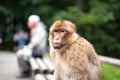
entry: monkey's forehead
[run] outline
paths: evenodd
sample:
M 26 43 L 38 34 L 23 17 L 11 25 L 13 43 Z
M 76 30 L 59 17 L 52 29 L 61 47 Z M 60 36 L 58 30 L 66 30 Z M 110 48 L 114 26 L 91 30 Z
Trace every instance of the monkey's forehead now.
M 69 31 L 76 31 L 76 27 L 75 24 L 72 23 L 72 22 L 65 20 L 57 20 L 59 21 L 55 21 L 52 26 L 51 25 L 50 31 L 53 31 L 55 29 L 61 29 L 61 28 L 65 29 Z

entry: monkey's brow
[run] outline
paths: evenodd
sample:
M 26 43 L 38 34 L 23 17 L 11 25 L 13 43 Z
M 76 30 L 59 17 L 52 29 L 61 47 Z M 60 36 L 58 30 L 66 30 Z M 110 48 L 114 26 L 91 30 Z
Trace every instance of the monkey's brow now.
M 67 30 L 64 28 L 57 28 L 53 30 L 59 30 L 57 31 L 62 30 Z
M 58 28 L 60 29 L 55 29 L 52 31 L 56 32 L 67 31 L 67 30 L 63 28 Z

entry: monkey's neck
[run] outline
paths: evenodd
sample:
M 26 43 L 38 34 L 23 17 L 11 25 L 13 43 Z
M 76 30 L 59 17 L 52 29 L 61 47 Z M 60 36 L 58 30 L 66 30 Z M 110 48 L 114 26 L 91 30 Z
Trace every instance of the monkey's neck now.
M 79 40 L 79 35 L 75 33 L 70 37 L 72 38 L 69 38 L 68 42 L 70 43 L 66 43 L 68 44 L 64 46 L 60 51 L 61 54 L 63 54 L 68 47 L 69 49 L 70 45 L 72 45 L 78 38 Z

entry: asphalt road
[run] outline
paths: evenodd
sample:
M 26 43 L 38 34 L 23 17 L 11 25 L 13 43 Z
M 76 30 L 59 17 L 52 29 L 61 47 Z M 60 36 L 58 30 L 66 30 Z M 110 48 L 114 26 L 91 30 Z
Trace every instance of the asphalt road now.
M 30 80 L 30 78 L 16 78 L 16 76 L 18 73 L 19 72 L 18 67 L 16 56 L 16 54 L 12 52 L 6 51 L 0 51 L 0 80 Z

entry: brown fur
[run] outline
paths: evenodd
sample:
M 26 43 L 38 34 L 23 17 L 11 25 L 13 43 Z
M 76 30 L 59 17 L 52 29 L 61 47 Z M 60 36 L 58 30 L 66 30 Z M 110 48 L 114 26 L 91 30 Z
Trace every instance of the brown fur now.
M 87 40 L 82 37 L 79 36 L 76 32 L 76 26 L 72 23 L 70 21 L 64 20 L 61 20 L 57 21 L 51 26 L 49 36 L 50 52 L 51 57 L 55 67 L 55 71 L 54 74 L 55 80 L 102 80 L 102 71 L 100 61 L 93 47 Z M 59 35 L 58 34 L 54 34 L 53 30 L 54 31 L 56 28 L 57 30 L 61 29 L 61 28 L 66 30 L 68 32 L 63 35 L 65 36 L 59 37 L 58 38 L 63 41 L 60 41 L 61 44 L 64 43 L 62 47 L 58 48 L 53 48 L 55 37 Z

